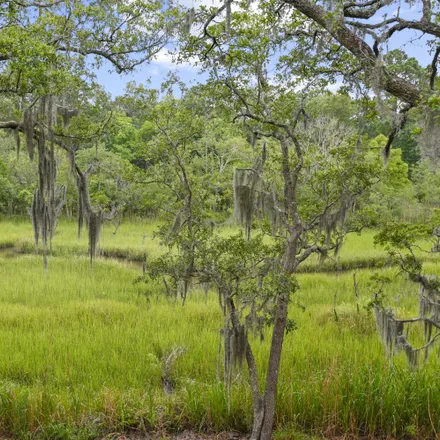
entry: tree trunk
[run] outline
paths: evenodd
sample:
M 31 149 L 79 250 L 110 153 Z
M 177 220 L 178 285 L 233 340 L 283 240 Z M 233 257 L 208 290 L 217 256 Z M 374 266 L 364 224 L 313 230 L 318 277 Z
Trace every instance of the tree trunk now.
M 252 431 L 251 435 L 250 440 L 258 440 L 262 439 L 261 434 L 262 436 L 262 430 L 264 422 L 265 410 L 264 402 L 262 397 L 258 398 L 257 402 L 253 401 L 254 411 L 254 415 Z
M 256 362 L 248 338 L 246 341 L 246 351 L 245 355 L 249 373 L 252 394 L 253 414 L 253 426 L 250 440 L 258 440 L 263 439 L 262 435 L 265 424 L 266 404 L 266 400 L 265 396 L 261 396 Z M 232 325 L 235 330 L 241 325 L 240 324 L 237 314 L 235 305 L 231 295 L 228 293 L 225 294 L 225 303 L 228 310 Z M 270 440 L 271 431 L 270 429 L 269 437 L 265 437 Z M 271 360 L 272 358 L 272 350 L 271 352 Z M 273 414 L 272 416 L 272 424 L 273 422 Z M 276 383 L 275 385 L 275 391 L 276 389 Z
M 281 357 L 287 319 L 289 299 L 287 294 L 281 294 L 277 300 L 277 307 L 272 339 L 268 370 L 266 378 L 266 385 L 263 397 L 264 413 L 264 418 L 260 435 L 259 440 L 270 440 L 272 433 L 275 413 L 276 397 L 279 375 L 279 370 L 281 361 Z
M 276 306 L 276 312 L 270 352 L 269 363 L 266 377 L 265 390 L 260 402 L 256 404 L 254 399 L 254 419 L 251 440 L 270 440 L 272 435 L 276 404 L 276 398 L 278 383 L 281 358 L 288 313 L 289 297 L 288 293 L 278 294 Z M 293 233 L 287 244 L 286 253 L 285 253 L 283 270 L 289 274 L 293 273 L 295 266 L 295 261 L 298 237 L 297 233 Z
M 256 402 L 253 396 L 254 418 L 252 432 L 250 440 L 270 440 L 272 435 L 276 403 L 276 397 L 279 375 L 279 371 L 287 317 L 289 300 L 287 295 L 283 294 L 278 297 L 276 314 L 272 339 L 269 363 L 266 379 L 265 393 Z

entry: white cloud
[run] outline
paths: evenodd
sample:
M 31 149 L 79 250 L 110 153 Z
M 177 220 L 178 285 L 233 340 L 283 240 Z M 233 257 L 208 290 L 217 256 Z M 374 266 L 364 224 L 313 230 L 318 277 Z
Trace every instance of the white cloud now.
M 200 70 L 195 66 L 196 58 L 190 58 L 189 61 L 175 62 L 174 57 L 171 51 L 166 48 L 162 48 L 155 56 L 152 63 L 157 65 L 171 69 L 172 68 L 182 68 L 190 70 Z
M 154 63 L 162 65 L 171 66 L 169 67 L 175 66 L 175 62 L 174 64 L 173 59 L 172 53 L 168 50 L 169 49 L 163 48 L 155 55 L 154 59 Z
M 192 7 L 196 8 L 200 6 L 212 6 L 219 7 L 222 3 L 222 1 L 218 0 L 178 0 L 178 4 L 184 7 L 190 8 Z
M 337 82 L 327 85 L 327 87 L 326 88 L 333 93 L 337 92 L 344 84 L 342 81 L 335 81 Z

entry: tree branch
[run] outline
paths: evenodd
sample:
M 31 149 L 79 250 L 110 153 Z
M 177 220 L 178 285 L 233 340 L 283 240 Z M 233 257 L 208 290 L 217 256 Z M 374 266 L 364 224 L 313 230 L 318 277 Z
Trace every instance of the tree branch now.
M 30 7 L 43 8 L 51 8 L 60 4 L 64 2 L 64 0 L 55 0 L 49 3 L 34 1 L 29 2 L 23 1 L 13 0 L 13 4 L 14 3 L 19 6 L 26 8 Z
M 431 66 L 430 85 L 431 90 L 434 90 L 435 86 L 435 81 L 437 73 L 437 64 L 438 58 L 440 54 L 440 46 L 437 46 L 437 48 L 432 61 Z
M 20 129 L 20 131 L 23 131 L 24 127 L 23 123 L 18 121 L 0 121 L 0 129 Z
M 402 128 L 403 128 L 407 121 L 409 111 L 412 107 L 412 105 L 407 105 L 397 114 L 398 120 L 394 122 L 393 126 L 386 145 L 385 144 L 384 153 L 386 158 L 389 157 L 392 144 L 396 136 Z
M 286 2 L 328 31 L 331 36 L 354 55 L 360 62 L 368 77 L 377 77 L 377 71 L 376 56 L 372 48 L 361 38 L 356 33 L 349 29 L 344 21 L 335 17 L 329 17 L 326 10 L 310 0 L 286 0 Z M 379 71 L 381 78 L 381 87 L 394 96 L 405 101 L 414 106 L 420 99 L 420 89 L 408 81 L 397 76 L 389 74 L 382 66 Z M 432 31 L 437 30 L 440 36 L 440 27 L 432 24 L 422 25 L 416 22 L 404 22 L 406 26 L 411 25 L 411 28 L 421 28 L 427 32 L 428 28 Z M 393 18 L 394 21 L 398 20 Z
M 368 19 L 375 15 L 376 12 L 388 3 L 384 0 L 374 0 L 364 3 L 358 3 L 354 2 L 350 3 L 344 5 L 344 16 L 348 18 L 355 18 Z

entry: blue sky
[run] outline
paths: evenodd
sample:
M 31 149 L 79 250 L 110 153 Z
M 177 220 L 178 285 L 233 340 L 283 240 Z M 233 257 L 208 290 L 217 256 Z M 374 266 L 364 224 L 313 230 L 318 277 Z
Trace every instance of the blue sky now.
M 155 60 L 148 64 L 145 64 L 137 68 L 135 72 L 122 75 L 118 74 L 112 70 L 109 63 L 105 63 L 96 73 L 98 82 L 105 87 L 106 90 L 111 93 L 113 97 L 123 94 L 126 84 L 132 80 L 140 84 L 144 84 L 147 80 L 151 81 L 150 86 L 153 88 L 159 88 L 162 82 L 166 77 L 169 72 L 178 72 L 180 79 L 188 84 L 191 82 L 203 82 L 208 75 L 202 74 L 198 68 L 188 64 L 178 65 L 173 63 L 171 54 L 166 49 L 162 49 L 159 53 Z
M 138 67 L 135 72 L 123 75 L 119 75 L 111 69 L 110 65 L 106 63 L 97 71 L 97 81 L 114 97 L 123 94 L 126 84 L 130 81 L 134 81 L 141 84 L 149 80 L 151 88 L 159 88 L 162 82 L 170 71 L 178 73 L 182 81 L 188 84 L 199 82 L 203 82 L 208 76 L 200 72 L 198 68 L 189 64 L 178 65 L 173 63 L 171 53 L 165 47 L 158 54 L 155 60 L 150 63 Z M 419 32 L 406 30 L 402 32 L 397 32 L 391 41 L 387 49 L 391 50 L 397 48 L 404 50 L 408 55 L 416 58 L 422 66 L 427 66 L 432 61 L 426 43 L 428 39 Z M 399 16 L 408 20 L 417 18 L 421 15 L 420 7 L 421 2 L 417 2 L 420 3 L 410 6 L 405 2 L 399 11 Z M 386 11 L 389 17 L 397 13 L 397 9 L 392 9 L 390 6 Z M 193 0 L 183 0 L 183 5 L 188 6 L 193 6 Z M 373 21 L 379 21 L 383 18 L 379 15 L 372 18 Z M 201 0 L 203 3 L 211 5 L 212 0 Z

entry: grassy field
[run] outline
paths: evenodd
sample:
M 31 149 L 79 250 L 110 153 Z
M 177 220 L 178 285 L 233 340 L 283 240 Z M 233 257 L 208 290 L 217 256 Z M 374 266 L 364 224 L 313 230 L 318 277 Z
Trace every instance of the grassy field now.
M 133 261 L 144 261 L 146 255 L 148 259 L 154 258 L 165 250 L 159 239 L 154 237 L 154 233 L 160 223 L 153 221 L 123 222 L 114 235 L 115 228 L 113 224 L 109 223 L 104 224 L 100 240 L 100 251 L 103 256 L 112 258 L 127 259 Z M 380 268 L 387 264 L 387 254 L 383 249 L 374 245 L 375 230 L 365 230 L 360 234 L 353 233 L 348 235 L 336 261 L 330 258 L 320 265 L 317 256 L 313 256 L 302 265 L 301 270 L 306 272 L 344 270 L 358 268 Z M 13 220 L 0 218 L 0 248 L 14 248 L 17 253 L 35 253 L 35 244 L 31 224 L 28 219 L 19 219 Z M 78 256 L 87 256 L 88 248 L 87 233 L 84 229 L 81 239 L 78 239 L 76 222 L 62 221 L 58 227 L 53 243 L 53 255 L 69 257 L 73 255 Z M 237 233 L 237 228 L 225 226 L 221 230 L 224 235 Z M 431 261 L 439 261 L 438 256 L 432 256 L 420 255 Z
M 158 224 L 154 221 L 149 222 L 128 222 L 122 224 L 115 234 L 115 225 L 105 222 L 100 239 L 100 249 L 103 255 L 110 257 L 142 261 L 146 252 L 153 258 L 160 250 L 161 246 L 158 239 L 153 236 Z M 35 253 L 35 245 L 31 222 L 27 219 L 18 219 L 14 220 L 0 219 L 0 248 L 15 247 L 17 252 L 26 253 Z M 57 229 L 53 244 L 53 256 L 75 256 L 87 255 L 88 245 L 86 228 L 82 231 L 82 237 L 78 240 L 77 224 L 72 221 L 61 221 Z
M 86 241 L 78 243 L 73 225 L 61 223 L 55 245 L 55 256 L 50 259 L 48 272 L 44 275 L 40 256 L 18 255 L 10 250 L 0 252 L 0 430 L 17 438 L 88 439 L 116 432 L 160 430 L 170 432 L 187 429 L 198 431 L 249 430 L 251 403 L 246 371 L 235 371 L 229 412 L 227 396 L 218 367 L 218 349 L 222 319 L 216 296 L 211 294 L 206 301 L 202 292 L 193 291 L 185 307 L 160 295 L 161 286 L 149 286 L 158 295 L 144 296 L 145 286 L 133 282 L 140 273 L 136 265 L 113 259 L 97 260 L 91 272 L 86 253 Z M 440 430 L 440 404 L 439 359 L 434 355 L 422 369 L 411 371 L 402 355 L 390 364 L 378 339 L 373 318 L 364 308 L 371 296 L 369 280 L 374 271 L 363 270 L 358 273 L 360 293 L 358 314 L 353 290 L 352 271 L 337 274 L 307 273 L 299 275 L 300 289 L 295 299 L 305 306 L 305 310 L 292 305 L 290 313 L 299 328 L 287 336 L 282 364 L 276 420 L 276 437 L 290 439 L 296 431 L 330 437 L 342 434 L 435 437 Z M 151 238 L 155 224 L 123 224 L 115 236 L 109 226 L 104 230 L 102 248 L 156 255 L 162 247 Z M 388 290 L 390 302 L 402 317 L 417 314 L 417 287 L 396 277 Z M 31 243 L 31 228 L 21 223 L 1 222 L 0 244 L 23 249 L 23 243 Z M 360 236 L 353 236 L 342 251 L 347 260 L 366 255 L 374 257 L 373 231 Z M 163 364 L 168 355 L 179 346 L 186 351 L 175 362 L 172 370 L 173 394 L 165 393 L 162 383 Z M 252 340 L 258 363 L 264 369 L 270 334 L 266 333 L 265 341 Z M 429 273 L 440 273 L 436 263 L 425 264 Z M 387 268 L 382 273 L 395 276 L 395 269 Z

